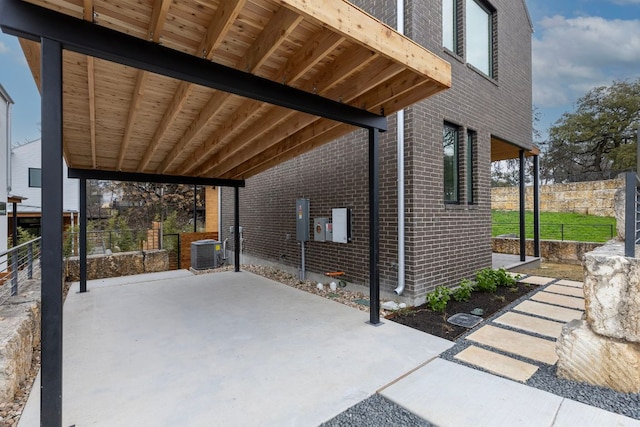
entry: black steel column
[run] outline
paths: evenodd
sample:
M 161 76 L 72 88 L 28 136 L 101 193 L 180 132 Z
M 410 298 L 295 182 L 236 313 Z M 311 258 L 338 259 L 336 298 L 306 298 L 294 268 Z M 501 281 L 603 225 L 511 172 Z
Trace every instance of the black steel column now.
M 87 182 L 86 178 L 80 178 L 80 196 L 79 201 L 80 205 L 79 232 L 79 242 L 78 246 L 80 269 L 80 292 L 82 293 L 87 291 L 87 252 L 86 254 L 87 245 Z
M 369 236 L 370 250 L 369 271 L 370 291 L 370 323 L 376 325 L 380 323 L 379 315 L 380 309 L 379 269 L 378 265 L 379 261 L 379 137 L 377 129 L 369 129 Z
M 62 49 L 59 42 L 43 38 L 41 42 L 41 80 L 42 160 L 42 236 L 41 331 L 41 397 L 40 417 L 42 426 L 62 427 L 62 308 L 62 237 L 63 233 L 62 136 Z
M 539 156 L 535 155 L 533 158 L 533 219 L 534 245 L 534 257 L 540 257 L 540 195 L 539 172 Z
M 240 224 L 239 226 L 240 221 L 239 208 L 240 210 L 239 199 L 239 188 L 234 186 L 234 208 L 235 206 L 234 215 L 234 252 L 235 272 L 239 272 L 240 270 Z
M 18 245 L 18 233 L 17 229 L 18 227 L 17 206 L 17 202 L 13 202 L 12 205 L 12 247 L 14 247 Z M 12 256 L 14 256 L 13 253 Z
M 194 185 L 194 190 L 193 209 L 193 222 L 194 220 L 193 231 L 194 233 L 197 232 L 197 185 Z
M 526 260 L 526 240 L 525 217 L 525 200 L 526 196 L 525 189 L 525 155 L 524 150 L 519 150 L 519 181 L 520 215 L 519 219 L 520 247 L 520 261 L 523 262 Z

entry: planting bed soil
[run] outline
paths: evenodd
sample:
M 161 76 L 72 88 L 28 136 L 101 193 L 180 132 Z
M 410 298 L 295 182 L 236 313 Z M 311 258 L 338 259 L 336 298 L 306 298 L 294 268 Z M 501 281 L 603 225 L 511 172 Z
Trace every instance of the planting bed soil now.
M 487 319 L 514 301 L 535 290 L 538 286 L 518 282 L 515 287 L 498 287 L 496 293 L 489 293 L 476 291 L 472 292 L 469 301 L 463 302 L 457 302 L 453 299 L 449 300 L 444 313 L 433 312 L 427 305 L 413 307 L 393 313 L 386 318 L 388 319 L 421 331 L 453 341 L 470 329 L 461 326 L 457 326 L 447 322 L 447 319 L 457 313 L 468 313 L 477 308 L 481 308 L 483 312 L 482 319 Z

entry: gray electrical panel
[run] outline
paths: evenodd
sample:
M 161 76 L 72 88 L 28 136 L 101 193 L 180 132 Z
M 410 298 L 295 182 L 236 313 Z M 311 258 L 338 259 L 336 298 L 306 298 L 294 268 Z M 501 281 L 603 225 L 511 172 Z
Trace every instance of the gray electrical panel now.
M 309 228 L 310 224 L 309 211 L 309 199 L 296 199 L 296 240 L 298 241 L 305 242 L 310 240 L 310 235 Z
M 315 218 L 313 223 L 314 237 L 314 241 L 324 242 L 333 240 L 332 233 L 331 223 L 329 218 Z

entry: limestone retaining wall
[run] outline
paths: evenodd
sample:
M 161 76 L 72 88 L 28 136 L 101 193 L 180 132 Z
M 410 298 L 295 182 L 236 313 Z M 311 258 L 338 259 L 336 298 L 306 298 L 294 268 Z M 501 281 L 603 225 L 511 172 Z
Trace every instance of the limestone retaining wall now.
M 549 262 L 580 265 L 585 254 L 604 244 L 602 243 L 581 242 L 572 241 L 540 240 L 541 257 Z M 520 241 L 516 238 L 492 238 L 492 252 L 497 253 L 512 254 L 516 255 L 520 253 Z M 526 256 L 534 256 L 534 251 L 533 240 L 527 238 L 526 245 Z
M 540 186 L 540 210 L 546 212 L 569 212 L 601 216 L 614 217 L 614 196 L 617 189 L 624 188 L 624 179 L 619 179 L 562 184 L 544 185 Z M 496 187 L 491 190 L 492 209 L 498 210 L 519 211 L 519 187 Z M 526 190 L 526 210 L 533 210 L 533 188 L 529 186 Z
M 31 280 L 21 285 L 20 294 L 11 298 L 0 306 L 0 403 L 11 402 L 23 381 L 27 378 L 30 370 L 34 351 L 40 343 L 40 280 Z
M 152 250 L 148 251 L 143 251 L 116 253 L 109 255 L 91 255 L 87 257 L 87 279 L 91 280 L 104 278 L 125 276 L 145 273 L 165 271 L 169 271 L 169 259 L 167 251 L 163 250 Z M 68 257 L 66 263 L 66 272 L 65 276 L 67 281 L 78 281 L 80 276 L 79 265 L 79 257 Z

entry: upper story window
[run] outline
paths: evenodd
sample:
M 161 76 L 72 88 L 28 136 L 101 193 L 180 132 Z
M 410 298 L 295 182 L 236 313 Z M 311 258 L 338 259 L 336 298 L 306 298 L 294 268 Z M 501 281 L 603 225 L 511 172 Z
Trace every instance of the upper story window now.
M 39 168 L 29 168 L 28 172 L 29 174 L 28 178 L 29 180 L 29 187 L 41 188 L 42 184 L 41 175 L 41 169 Z
M 456 126 L 445 123 L 443 135 L 444 169 L 444 199 L 446 203 L 459 203 L 459 164 L 458 160 L 459 150 L 459 130 Z
M 493 77 L 493 48 L 494 44 L 493 35 L 493 12 L 486 6 L 477 0 L 466 0 L 465 41 L 465 51 L 466 61 L 488 76 Z
M 458 44 L 457 35 L 458 31 L 457 6 L 458 0 L 443 0 L 443 18 L 442 22 L 443 28 L 443 45 L 451 51 L 457 53 L 458 51 Z

